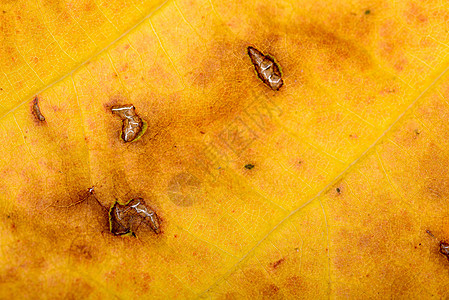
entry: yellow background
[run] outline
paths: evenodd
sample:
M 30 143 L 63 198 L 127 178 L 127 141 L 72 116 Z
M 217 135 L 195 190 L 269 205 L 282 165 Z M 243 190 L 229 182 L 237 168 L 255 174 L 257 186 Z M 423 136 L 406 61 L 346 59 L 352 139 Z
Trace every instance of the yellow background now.
M 250 298 L 259 297 L 282 298 L 447 298 L 449 281 L 447 258 L 438 253 L 440 241 L 448 240 L 449 152 L 448 52 L 449 6 L 437 1 L 218 1 L 26 1 L 2 1 L 0 9 L 0 297 L 77 299 L 132 298 Z M 108 218 L 101 206 L 108 208 L 117 200 L 124 202 L 135 197 L 143 197 L 161 218 L 162 232 L 157 236 L 147 228 L 139 228 L 138 238 L 114 236 L 108 232 Z M 275 93 L 258 80 L 245 49 L 250 45 L 274 57 L 282 69 L 284 86 Z M 112 105 L 133 103 L 138 114 L 149 124 L 146 133 L 136 142 L 124 144 L 120 139 L 121 121 L 109 111 Z M 36 121 L 32 113 L 32 101 L 37 94 L 46 123 Z M 86 190 L 94 187 L 96 200 Z

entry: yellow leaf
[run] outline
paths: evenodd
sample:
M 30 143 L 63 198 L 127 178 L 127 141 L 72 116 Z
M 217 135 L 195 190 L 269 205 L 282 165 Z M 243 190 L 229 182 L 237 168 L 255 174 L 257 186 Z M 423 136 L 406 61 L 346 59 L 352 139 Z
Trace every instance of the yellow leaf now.
M 0 4 L 1 45 L 0 50 L 0 175 L 0 298 L 278 298 L 447 298 L 449 260 L 440 249 L 449 239 L 448 205 L 449 189 L 448 161 L 449 125 L 448 42 L 449 6 L 435 1 L 243 1 L 75 1 L 6 1 Z M 251 46 L 273 59 L 282 72 L 283 85 L 278 91 L 271 89 L 258 77 L 247 50 Z M 131 104 L 147 127 L 131 144 L 121 139 L 122 120 L 112 113 L 112 106 Z M 136 237 L 111 234 L 109 210 L 117 200 L 126 211 L 137 198 L 145 199 L 132 214 L 120 211 L 121 233 L 135 232 Z M 158 215 L 152 229 L 145 216 Z M 35 97 L 44 120 L 37 111 Z

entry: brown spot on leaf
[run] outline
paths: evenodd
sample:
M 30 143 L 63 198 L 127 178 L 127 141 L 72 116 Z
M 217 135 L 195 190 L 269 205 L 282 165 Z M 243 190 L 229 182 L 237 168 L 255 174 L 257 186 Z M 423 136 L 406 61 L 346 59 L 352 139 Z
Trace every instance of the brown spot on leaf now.
M 247 48 L 249 57 L 250 57 L 253 64 L 254 65 L 259 78 L 267 85 L 274 90 L 279 90 L 283 84 L 282 75 L 280 71 L 279 67 L 272 57 L 268 55 L 264 55 L 258 50 L 251 46 Z
M 76 238 L 72 243 L 70 246 L 69 251 L 71 256 L 74 257 L 75 261 L 78 263 L 82 261 L 90 261 L 95 257 L 95 253 L 98 253 L 89 242 L 87 239 L 81 238 Z M 89 241 L 92 242 L 92 240 Z
M 127 105 L 113 106 L 111 109 L 112 113 L 118 115 L 123 121 L 121 138 L 126 142 L 131 142 L 136 140 L 142 136 L 146 129 L 146 123 L 137 115 L 135 111 L 135 107 L 131 104 L 125 104 Z
M 32 108 L 33 115 L 34 115 L 36 119 L 40 122 L 44 122 L 45 121 L 45 117 L 43 115 L 40 110 L 39 103 L 38 104 L 39 100 L 37 96 L 36 96 L 33 101 Z
M 414 131 L 415 137 L 413 138 L 417 138 L 417 136 L 419 136 L 421 132 L 420 133 L 419 129 L 415 129 Z
M 449 261 L 449 244 L 445 242 L 441 241 L 439 245 L 440 249 L 439 248 L 439 253 L 443 254 Z
M 245 167 L 246 169 L 250 170 L 254 168 L 254 165 L 252 164 L 246 164 Z
M 150 228 L 157 234 L 161 233 L 160 226 L 160 222 L 159 218 L 155 212 L 145 204 L 145 201 L 141 198 L 135 198 L 125 204 L 121 204 L 117 201 L 114 203 L 109 212 L 110 230 L 114 235 L 131 235 L 135 236 L 135 232 L 141 224 L 147 225 Z

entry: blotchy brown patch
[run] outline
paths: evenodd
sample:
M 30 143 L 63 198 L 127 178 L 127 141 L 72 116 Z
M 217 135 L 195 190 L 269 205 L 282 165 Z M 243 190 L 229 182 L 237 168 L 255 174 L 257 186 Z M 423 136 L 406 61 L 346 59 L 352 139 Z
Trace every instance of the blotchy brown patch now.
M 68 250 L 70 255 L 71 255 L 77 264 L 81 262 L 91 263 L 91 261 L 96 259 L 96 254 L 97 256 L 98 251 L 95 246 L 95 242 L 91 239 L 87 240 L 88 239 L 80 237 L 75 238 L 70 247 Z
M 316 45 L 316 50 L 323 51 L 327 54 L 331 69 L 336 70 L 341 68 L 340 64 L 344 61 L 348 63 L 359 71 L 361 72 L 365 72 L 373 67 L 373 62 L 367 51 L 364 49 L 355 41 L 343 38 L 323 27 L 318 24 L 303 24 L 301 33 L 311 42 Z

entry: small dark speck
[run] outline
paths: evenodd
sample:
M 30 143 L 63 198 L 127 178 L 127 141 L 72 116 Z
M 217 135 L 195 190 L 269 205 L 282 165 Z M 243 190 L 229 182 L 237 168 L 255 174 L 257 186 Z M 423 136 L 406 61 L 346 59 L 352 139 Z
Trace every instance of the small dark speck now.
M 3 13 L 6 13 L 6 11 L 3 11 Z
M 421 132 L 417 129 L 414 130 L 414 131 L 416 135 L 419 135 L 420 133 Z
M 254 168 L 254 165 L 252 164 L 247 164 L 246 163 L 245 168 L 249 170 Z
M 368 15 L 372 12 L 370 10 L 366 10 L 365 13 L 365 15 Z
M 201 134 L 205 134 L 205 132 L 204 131 L 200 131 Z
M 10 218 L 10 215 L 7 215 L 7 218 Z
M 340 193 L 341 192 L 340 188 L 336 188 L 337 193 Z

